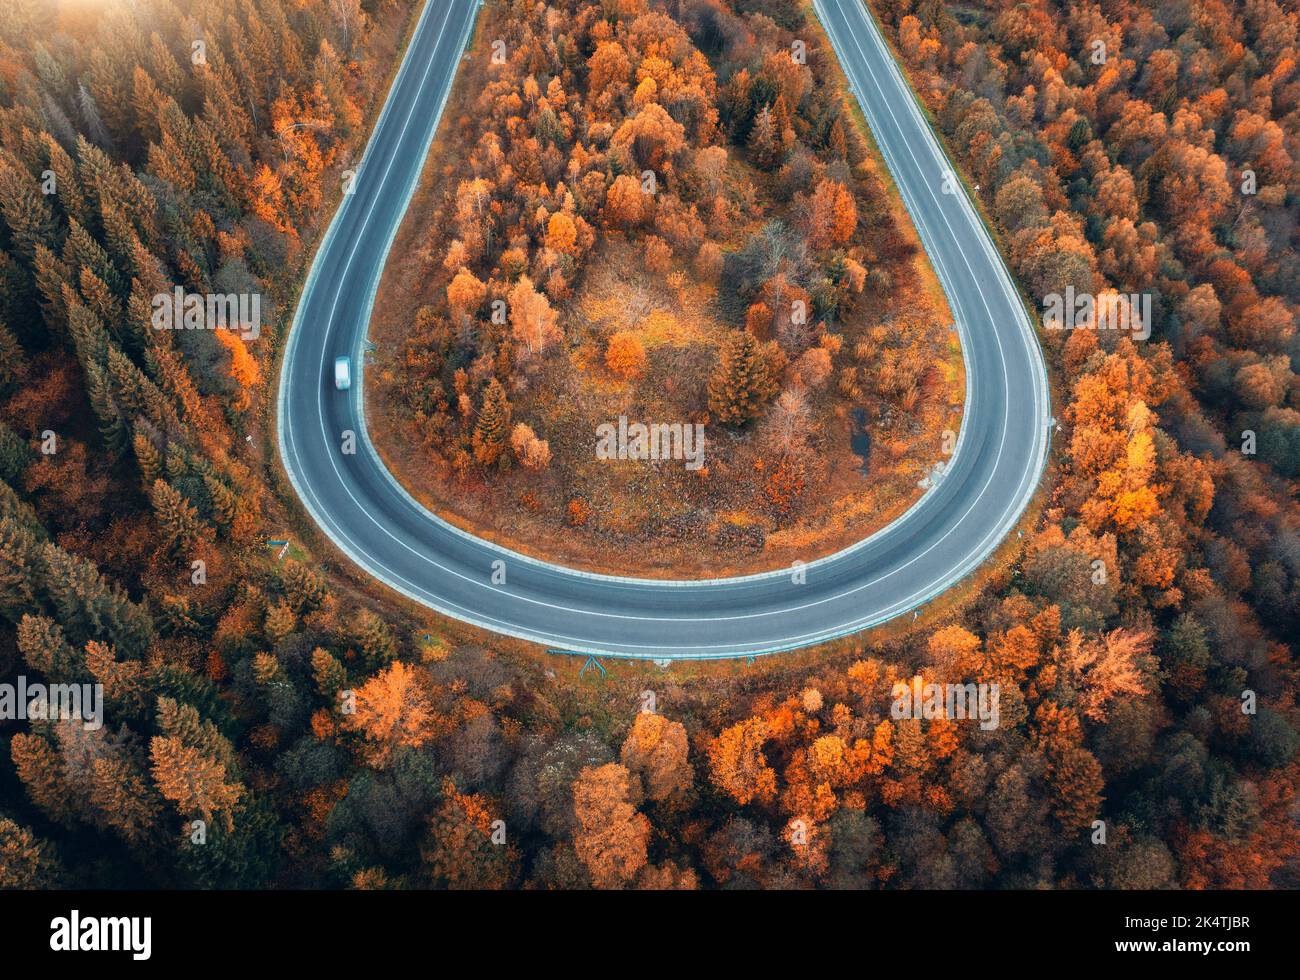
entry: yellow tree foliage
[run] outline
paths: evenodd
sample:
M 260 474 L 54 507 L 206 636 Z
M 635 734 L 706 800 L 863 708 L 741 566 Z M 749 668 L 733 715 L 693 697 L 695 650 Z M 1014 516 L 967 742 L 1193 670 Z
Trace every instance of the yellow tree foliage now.
M 646 352 L 640 337 L 633 331 L 619 331 L 610 338 L 605 355 L 605 363 L 610 372 L 621 379 L 629 380 L 639 376 L 644 370 L 646 363 Z
M 10 755 L 18 775 L 24 784 L 29 797 L 52 818 L 69 824 L 75 817 L 75 808 L 64 785 L 64 768 L 58 754 L 48 740 L 42 737 L 22 732 L 14 733 L 10 746 Z
M 222 812 L 227 830 L 234 829 L 230 812 L 243 794 L 243 788 L 238 782 L 228 781 L 226 767 L 222 762 L 194 746 L 186 745 L 179 736 L 154 736 L 150 745 L 153 778 L 162 796 L 175 804 L 179 813 L 186 818 L 197 814 L 210 824 L 215 814 Z
M 938 629 L 928 640 L 928 653 L 940 677 L 949 681 L 955 681 L 976 675 L 983 664 L 980 639 L 965 628 L 955 624 Z
M 453 781 L 447 778 L 442 787 L 443 799 L 431 818 L 427 845 L 421 847 L 421 854 L 432 886 L 456 889 L 500 889 L 510 885 L 518 855 L 514 846 L 494 840 L 495 818 L 488 801 L 478 794 L 467 794 L 457 791 Z
M 622 45 L 614 41 L 601 41 L 588 61 L 588 85 L 592 99 L 596 98 L 612 85 L 628 82 L 631 73 L 631 64 Z
M 293 229 L 284 208 L 284 193 L 280 178 L 263 162 L 255 170 L 250 184 L 248 196 L 251 210 L 260 218 L 280 231 L 287 233 Z
M 48 845 L 29 830 L 6 817 L 0 817 L 0 889 L 8 890 L 23 889 L 29 890 L 46 889 L 56 886 L 62 873 L 60 864 Z
M 522 276 L 511 289 L 507 298 L 510 319 L 514 336 L 529 356 L 536 356 L 542 354 L 561 339 L 562 335 L 557 323 L 557 315 L 544 294 L 537 291 L 528 276 Z
M 768 736 L 768 725 L 763 718 L 751 718 L 725 729 L 709 743 L 707 752 L 710 765 L 710 776 L 715 785 L 742 805 L 755 801 L 768 803 L 776 794 L 776 773 L 768 765 L 762 748 Z
M 587 867 L 596 888 L 618 888 L 628 883 L 647 862 L 647 842 L 650 830 L 650 821 L 631 804 L 632 782 L 628 769 L 614 762 L 595 768 L 584 768 L 574 783 L 574 812 L 577 822 L 574 843 L 575 852 Z
M 1149 683 L 1156 665 L 1151 655 L 1152 637 L 1149 631 L 1116 629 L 1098 638 L 1086 638 L 1079 629 L 1070 630 L 1065 642 L 1055 653 L 1056 662 L 1065 671 L 1067 679 L 1078 692 L 1077 705 L 1081 715 L 1095 722 L 1106 722 L 1108 703 L 1121 696 L 1141 697 L 1149 694 Z
M 810 221 L 810 243 L 814 248 L 823 249 L 847 243 L 856 228 L 858 218 L 856 204 L 852 193 L 842 184 L 836 181 L 822 180 L 814 191 Z
M 991 637 L 988 646 L 988 658 L 995 671 L 1017 677 L 1037 663 L 1041 652 L 1039 638 L 1026 625 L 1017 625 L 1004 632 Z
M 434 733 L 435 714 L 426 688 L 415 669 L 401 661 L 395 661 L 385 670 L 371 679 L 356 692 L 355 712 L 344 716 L 344 726 L 363 735 L 366 743 L 368 760 L 374 765 L 382 768 L 390 762 L 394 752 L 401 747 L 417 748 L 429 741 Z
M 260 380 L 260 367 L 241 338 L 234 331 L 218 330 L 215 335 L 228 352 L 231 358 L 230 375 L 238 390 L 236 401 L 240 407 L 247 407 L 250 401 L 250 395 Z
M 692 868 L 680 868 L 674 861 L 668 861 L 658 866 L 646 865 L 638 875 L 633 887 L 642 890 L 662 891 L 675 890 L 693 891 L 699 888 L 698 876 Z
M 640 777 L 648 797 L 657 800 L 680 796 L 690 786 L 693 774 L 688 759 L 688 741 L 684 726 L 652 712 L 640 712 L 621 748 L 621 762 L 633 773 Z
M 1088 523 L 1097 530 L 1106 523 L 1112 523 L 1120 532 L 1130 532 L 1159 512 L 1160 508 L 1157 492 L 1165 488 L 1152 486 L 1151 481 L 1156 469 L 1153 429 L 1150 410 L 1140 401 L 1132 405 L 1128 413 L 1127 439 L 1113 466 L 1105 470 L 1097 478 L 1097 494 L 1083 505 L 1082 512 Z
M 610 150 L 639 169 L 650 169 L 660 173 L 685 146 L 685 129 L 657 102 L 648 102 L 633 116 L 624 120 L 610 141 Z
M 463 318 L 471 316 L 482 304 L 486 294 L 486 285 L 462 266 L 447 287 L 447 301 L 453 313 Z
M 1150 366 L 1136 354 L 1130 342 L 1125 341 L 1115 353 L 1108 355 L 1099 367 L 1082 375 L 1074 386 L 1074 398 L 1067 411 L 1074 426 L 1069 451 L 1073 469 L 1081 478 L 1095 480 L 1096 490 L 1080 509 L 1086 523 L 1095 533 L 1112 527 L 1128 533 L 1160 512 L 1159 500 L 1169 488 L 1154 482 L 1156 467 L 1154 419 L 1146 402 L 1162 397 Z
M 548 219 L 546 237 L 546 245 L 558 252 L 574 254 L 577 240 L 577 229 L 570 215 L 564 212 L 557 212 Z
M 551 454 L 548 441 L 539 438 L 531 427 L 521 422 L 514 427 L 511 436 L 511 446 L 519 462 L 527 469 L 538 470 L 544 469 L 550 464 Z
M 638 180 L 625 174 L 616 178 L 607 193 L 604 210 L 605 221 L 613 227 L 630 227 L 641 221 L 645 212 L 645 195 Z

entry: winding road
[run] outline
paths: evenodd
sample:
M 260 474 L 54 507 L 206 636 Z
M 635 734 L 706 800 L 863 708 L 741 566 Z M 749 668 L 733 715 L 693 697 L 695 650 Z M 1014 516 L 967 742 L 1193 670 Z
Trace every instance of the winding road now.
M 477 13 L 478 0 L 427 0 L 349 193 L 345 195 L 315 257 L 284 350 L 277 411 L 279 450 L 289 479 L 314 523 L 362 570 L 418 603 L 478 627 L 575 652 L 652 659 L 739 657 L 798 648 L 861 630 L 914 610 L 971 573 L 1009 533 L 1033 494 L 1045 464 L 1050 418 L 1045 366 L 1036 335 L 1005 266 L 958 181 L 945 181 L 948 163 L 862 0 L 816 0 L 815 6 L 942 284 L 960 332 L 968 387 L 962 426 L 944 475 L 901 517 L 863 542 L 802 567 L 736 578 L 683 581 L 646 580 L 590 574 L 539 561 L 469 535 L 419 506 L 383 466 L 366 433 L 363 392 L 366 331 L 386 258 L 416 186 Z M 354 382 L 347 392 L 334 390 L 332 363 L 341 354 L 353 358 Z M 355 433 L 355 453 L 344 453 L 345 432 Z

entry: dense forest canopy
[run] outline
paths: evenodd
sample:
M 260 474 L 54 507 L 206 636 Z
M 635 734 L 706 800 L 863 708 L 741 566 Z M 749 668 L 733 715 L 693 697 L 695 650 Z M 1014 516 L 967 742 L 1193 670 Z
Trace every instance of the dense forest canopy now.
M 0 722 L 0 886 L 665 887 L 1271 887 L 1297 884 L 1295 638 L 1300 627 L 1300 392 L 1296 335 L 1300 106 L 1296 10 L 1274 0 L 873 5 L 990 219 L 1031 303 L 1065 290 L 1153 295 L 1154 331 L 1146 341 L 1088 329 L 1043 333 L 1058 385 L 1056 458 L 1042 511 L 964 594 L 913 629 L 847 639 L 815 653 L 714 670 L 612 667 L 604 679 L 516 645 L 415 614 L 345 574 L 296 518 L 264 439 L 275 353 L 306 259 L 363 139 L 416 8 L 398 0 L 142 0 L 109 4 L 8 0 L 0 15 L 0 680 L 103 685 L 103 727 L 70 718 Z M 811 160 L 773 124 L 782 81 L 762 38 L 789 39 L 811 14 L 794 0 L 525 1 L 492 5 L 511 22 L 520 70 L 491 94 L 503 109 L 481 151 L 551 190 L 584 148 L 564 136 L 565 73 L 584 74 L 589 112 L 619 77 L 632 98 L 653 77 L 656 110 L 624 118 L 607 140 L 662 166 L 667 144 L 761 119 L 760 162 L 815 203 L 855 140 L 849 123 L 784 107 Z M 501 288 L 528 289 L 521 342 L 544 347 L 569 264 L 598 223 L 625 221 L 622 176 L 577 166 L 572 202 L 550 200 L 526 247 L 502 235 L 536 211 L 477 221 L 472 187 L 450 217 L 469 277 L 447 298 L 472 303 L 502 263 Z M 263 295 L 262 333 L 152 330 L 150 298 L 176 288 Z M 895 681 L 998 683 L 999 726 L 891 715 Z M 636 240 L 702 241 L 700 199 Z M 836 241 L 850 202 L 829 190 L 811 233 Z M 726 75 L 657 45 L 709 55 L 753 35 Z M 478 434 L 481 458 L 506 434 L 504 422 Z

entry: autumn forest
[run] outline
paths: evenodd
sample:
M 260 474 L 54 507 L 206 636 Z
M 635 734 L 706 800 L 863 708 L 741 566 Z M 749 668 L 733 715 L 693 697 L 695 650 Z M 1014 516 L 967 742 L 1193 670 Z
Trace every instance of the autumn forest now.
M 102 685 L 104 720 L 0 717 L 0 888 L 626 889 L 1263 889 L 1300 887 L 1300 669 L 1300 13 L 1289 0 L 867 0 L 1033 312 L 1060 292 L 1150 297 L 1150 337 L 1096 329 L 1041 330 L 1057 427 L 1039 493 L 994 557 L 922 613 L 806 650 L 716 663 L 585 662 L 441 617 L 365 576 L 311 524 L 276 455 L 276 386 L 287 333 L 313 255 L 362 153 L 422 5 L 414 0 L 6 0 L 0 7 L 0 683 Z M 939 283 L 810 4 L 799 0 L 487 0 L 383 279 L 365 384 L 375 448 L 410 493 L 460 527 L 580 568 L 654 577 L 742 574 L 830 553 L 881 529 L 917 500 L 966 399 L 962 354 Z M 710 441 L 701 466 L 608 463 L 591 455 L 592 428 L 622 416 L 702 425 Z M 260 296 L 261 330 L 157 330 L 155 299 L 176 291 Z M 997 684 L 998 724 L 891 714 L 900 684 Z

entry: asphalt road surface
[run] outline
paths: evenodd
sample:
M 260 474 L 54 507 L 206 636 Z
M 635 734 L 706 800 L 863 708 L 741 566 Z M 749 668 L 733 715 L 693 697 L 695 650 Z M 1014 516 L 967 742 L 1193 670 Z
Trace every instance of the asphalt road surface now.
M 428 0 L 357 174 L 316 255 L 287 343 L 279 387 L 278 440 L 286 472 L 310 516 L 349 558 L 377 580 L 440 613 L 487 629 L 575 652 L 655 659 L 747 656 L 802 647 L 869 627 L 911 612 L 967 576 L 1006 537 L 1033 494 L 1045 462 L 1050 414 L 1045 369 L 1038 341 L 1002 261 L 957 181 L 944 182 L 948 164 L 861 0 L 818 0 L 815 5 L 948 296 L 960 332 L 969 388 L 958 440 L 943 476 L 902 517 L 857 545 L 799 568 L 729 579 L 666 581 L 592 575 L 541 562 L 468 535 L 435 517 L 412 499 L 381 464 L 366 435 L 362 381 L 366 331 L 385 260 L 419 177 L 477 12 L 477 0 Z M 337 356 L 352 357 L 353 385 L 346 393 L 334 390 L 333 363 Z M 347 431 L 355 435 L 355 453 L 343 452 Z

